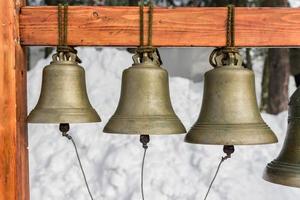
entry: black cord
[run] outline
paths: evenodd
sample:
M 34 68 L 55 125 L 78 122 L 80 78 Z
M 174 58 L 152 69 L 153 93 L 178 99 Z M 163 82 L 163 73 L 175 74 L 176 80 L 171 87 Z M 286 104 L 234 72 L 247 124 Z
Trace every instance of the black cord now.
M 141 188 L 142 200 L 144 200 L 144 170 L 145 160 L 146 156 L 147 148 L 144 148 L 143 160 L 142 161 L 141 176 Z
M 223 162 L 228 159 L 231 158 L 231 155 L 234 151 L 234 146 L 232 145 L 225 145 L 223 149 L 224 153 L 226 153 L 226 156 L 222 157 L 220 162 L 218 166 L 215 174 L 210 184 L 207 192 L 205 196 L 204 200 L 206 200 L 209 194 L 214 182 L 215 181 L 220 169 Z
M 204 199 L 205 200 L 206 200 L 208 196 L 214 182 L 217 176 L 219 171 L 222 164 L 225 160 L 225 156 L 224 158 L 223 156 L 218 166 L 215 174 L 209 186 L 208 190 Z
M 95 200 L 94 199 L 90 190 L 85 173 L 81 162 L 77 147 L 75 142 L 73 138 L 67 133 L 69 129 L 69 125 L 67 124 L 60 124 L 60 129 L 62 133 L 62 137 L 63 136 L 70 140 L 72 143 L 74 147 L 76 153 L 77 159 L 79 163 L 80 168 L 84 179 L 87 190 L 91 199 L 91 200 Z
M 143 145 L 144 151 L 142 162 L 141 173 L 141 190 L 142 200 L 146 199 L 144 197 L 144 169 L 146 154 L 148 147 L 148 145 L 147 145 L 150 141 L 150 136 L 148 135 L 140 135 L 140 141 Z

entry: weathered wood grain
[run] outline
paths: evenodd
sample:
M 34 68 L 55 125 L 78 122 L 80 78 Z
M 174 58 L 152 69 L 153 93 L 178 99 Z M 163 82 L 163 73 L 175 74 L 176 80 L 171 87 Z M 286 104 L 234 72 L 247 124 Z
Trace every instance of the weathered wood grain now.
M 155 46 L 178 47 L 205 46 L 224 46 L 226 39 L 226 24 L 227 8 L 177 8 L 173 9 L 163 8 L 156 8 L 154 12 L 154 33 L 153 42 Z M 136 46 L 139 42 L 139 12 L 137 7 L 97 7 L 78 6 L 69 8 L 69 44 L 79 46 Z M 236 45 L 242 47 L 280 47 L 300 46 L 300 9 L 296 8 L 236 8 Z M 21 22 L 20 27 L 22 45 L 57 45 L 57 7 L 23 7 L 20 18 Z
M 19 23 L 18 12 L 25 1 L 21 0 L 9 0 L 5 1 L 0 1 L 0 20 L 1 24 L 0 29 L 0 97 L 0 200 L 29 200 L 29 187 L 28 166 L 27 133 L 26 117 L 27 113 L 26 90 L 26 58 L 24 50 L 20 45 L 19 32 Z

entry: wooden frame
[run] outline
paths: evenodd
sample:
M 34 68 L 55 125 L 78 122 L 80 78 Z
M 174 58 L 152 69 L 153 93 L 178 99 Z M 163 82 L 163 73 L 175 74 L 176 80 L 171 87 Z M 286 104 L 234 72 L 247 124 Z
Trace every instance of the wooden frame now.
M 0 162 L 0 200 L 29 200 L 29 182 L 26 114 L 27 109 L 26 94 L 26 54 L 24 50 L 24 46 L 36 45 L 43 46 L 57 45 L 57 7 L 23 7 L 25 0 L 0 0 L 0 18 L 1 22 L 0 31 Z M 154 14 L 154 45 L 165 47 L 225 46 L 225 38 L 227 8 L 178 8 L 174 9 L 156 8 Z M 137 46 L 139 41 L 138 7 L 91 7 L 79 6 L 69 8 L 69 44 L 79 46 Z M 282 8 L 236 8 L 236 45 L 240 47 L 283 47 L 300 46 L 300 9 Z
M 224 46 L 226 39 L 226 28 L 227 8 L 178 8 L 174 9 L 162 8 L 157 8 L 154 10 L 153 37 L 153 45 L 158 46 L 172 47 L 217 46 Z M 69 44 L 77 46 L 137 46 L 139 43 L 139 9 L 136 7 L 99 7 L 78 6 L 69 8 Z M 292 8 L 236 8 L 235 33 L 236 31 L 236 45 L 240 47 L 259 47 L 300 46 L 300 9 Z M 21 41 L 23 45 L 57 45 L 57 7 L 25 7 L 21 9 L 20 22 Z
M 22 0 L 10 0 L 4 1 L 0 0 L 0 19 L 1 23 L 0 30 L 0 110 L 0 192 L 0 200 L 29 200 L 29 183 L 27 137 L 27 127 L 26 118 L 27 114 L 26 87 L 26 55 L 24 49 L 20 46 L 19 29 L 19 19 L 18 17 L 21 6 L 26 2 Z

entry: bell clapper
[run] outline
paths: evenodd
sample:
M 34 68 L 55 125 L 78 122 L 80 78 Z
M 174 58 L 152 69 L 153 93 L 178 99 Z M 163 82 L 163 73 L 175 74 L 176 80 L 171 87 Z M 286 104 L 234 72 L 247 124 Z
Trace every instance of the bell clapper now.
M 225 160 L 229 158 L 231 158 L 231 154 L 233 154 L 235 150 L 234 146 L 232 145 L 224 145 L 223 150 L 223 151 L 226 155 L 226 156 L 222 158 Z
M 69 139 L 70 140 L 73 138 L 66 132 L 69 132 L 70 128 L 70 125 L 67 123 L 62 123 L 60 124 L 59 125 L 59 130 L 61 131 L 62 135 L 63 136 Z
M 150 141 L 150 136 L 148 135 L 140 135 L 140 142 L 142 143 L 144 150 L 143 158 L 142 162 L 141 175 L 141 188 L 142 200 L 144 200 L 144 166 L 145 162 L 146 154 L 148 148 L 148 144 Z
M 70 129 L 70 125 L 67 123 L 60 123 L 59 125 L 59 129 L 61 132 L 63 137 L 65 137 L 72 142 L 72 143 L 74 147 L 78 162 L 84 179 L 87 190 L 91 199 L 91 200 L 95 200 L 94 199 L 90 190 L 86 177 L 81 161 L 79 155 L 77 147 L 75 142 L 71 135 L 68 134 L 68 133 Z
M 220 169 L 223 162 L 228 159 L 232 157 L 230 156 L 234 153 L 235 149 L 233 145 L 224 145 L 223 150 L 223 152 L 227 155 L 222 157 L 220 162 L 218 166 L 215 174 L 209 186 L 208 190 L 204 199 L 205 200 L 206 200 L 208 196 L 214 182 L 218 174 Z
M 150 141 L 150 136 L 148 135 L 140 135 L 140 142 L 143 144 L 143 148 L 146 149 L 148 148 L 148 145 L 147 145 Z

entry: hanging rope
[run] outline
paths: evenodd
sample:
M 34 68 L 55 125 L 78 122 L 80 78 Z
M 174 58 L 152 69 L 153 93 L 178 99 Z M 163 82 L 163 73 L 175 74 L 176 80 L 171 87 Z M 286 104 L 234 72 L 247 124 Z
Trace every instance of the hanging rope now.
M 140 3 L 140 47 L 143 47 L 144 45 L 144 0 L 141 0 Z
M 58 4 L 58 41 L 57 52 L 71 52 L 76 54 L 78 52 L 72 47 L 68 46 L 68 5 L 67 3 L 65 4 Z M 77 56 L 77 61 L 80 62 L 81 62 L 79 58 Z
M 58 49 L 67 46 L 67 42 L 68 24 L 68 4 L 63 4 L 65 5 L 59 4 L 58 5 L 58 34 L 59 32 L 58 39 Z
M 94 199 L 91 192 L 90 188 L 88 184 L 85 172 L 82 165 L 81 161 L 76 144 L 73 138 L 67 133 L 69 130 L 69 124 L 60 124 L 60 128 L 59 126 L 61 133 L 62 131 L 62 136 L 65 137 L 72 142 L 76 155 L 81 171 L 84 179 L 85 185 L 89 194 L 91 200 L 95 200 Z
M 63 29 L 62 28 L 63 23 L 62 22 L 62 6 L 63 8 L 62 4 L 58 4 L 58 23 L 57 21 L 58 25 L 58 46 L 61 46 L 63 44 L 62 37 L 63 33 L 62 32 Z
M 70 52 L 76 54 L 77 54 L 77 51 L 74 47 L 68 46 L 68 5 L 66 2 L 64 5 L 60 4 L 58 4 L 58 17 L 57 15 L 58 21 L 58 43 L 57 50 L 58 54 L 60 52 L 68 53 Z M 76 57 L 76 62 L 81 63 L 81 61 L 79 57 L 77 55 Z
M 231 156 L 231 155 L 234 151 L 234 146 L 230 145 L 225 145 L 223 148 L 224 153 L 226 153 L 226 156 L 222 157 L 220 163 L 219 163 L 215 174 L 208 188 L 208 190 L 205 196 L 204 200 L 206 200 L 209 194 L 214 182 L 216 179 L 221 167 L 222 163 L 226 160 L 232 157 Z
M 144 37 L 145 33 L 144 26 L 144 2 L 145 1 L 141 0 L 139 4 L 140 6 L 140 45 L 138 49 L 137 48 L 137 53 L 141 54 L 140 55 L 141 58 L 144 52 L 145 53 L 149 53 L 151 54 L 155 52 L 155 48 L 152 47 L 153 27 L 152 29 L 153 21 L 153 14 L 154 6 L 153 1 L 150 0 L 148 3 L 149 7 L 148 24 L 148 38 L 146 46 L 145 44 Z
M 153 12 L 154 8 L 153 1 L 151 0 L 149 2 L 149 12 L 148 27 L 148 47 L 152 47 L 152 42 L 153 26 Z
M 63 29 L 64 31 L 63 44 L 61 45 L 66 46 L 67 46 L 68 36 L 67 38 L 68 34 L 68 4 L 65 4 L 64 7 L 64 24 Z
M 228 5 L 228 9 L 227 24 L 227 35 L 226 39 L 227 37 L 226 46 L 229 47 L 234 47 L 235 45 L 235 26 L 234 28 L 235 20 L 235 9 L 234 5 Z

